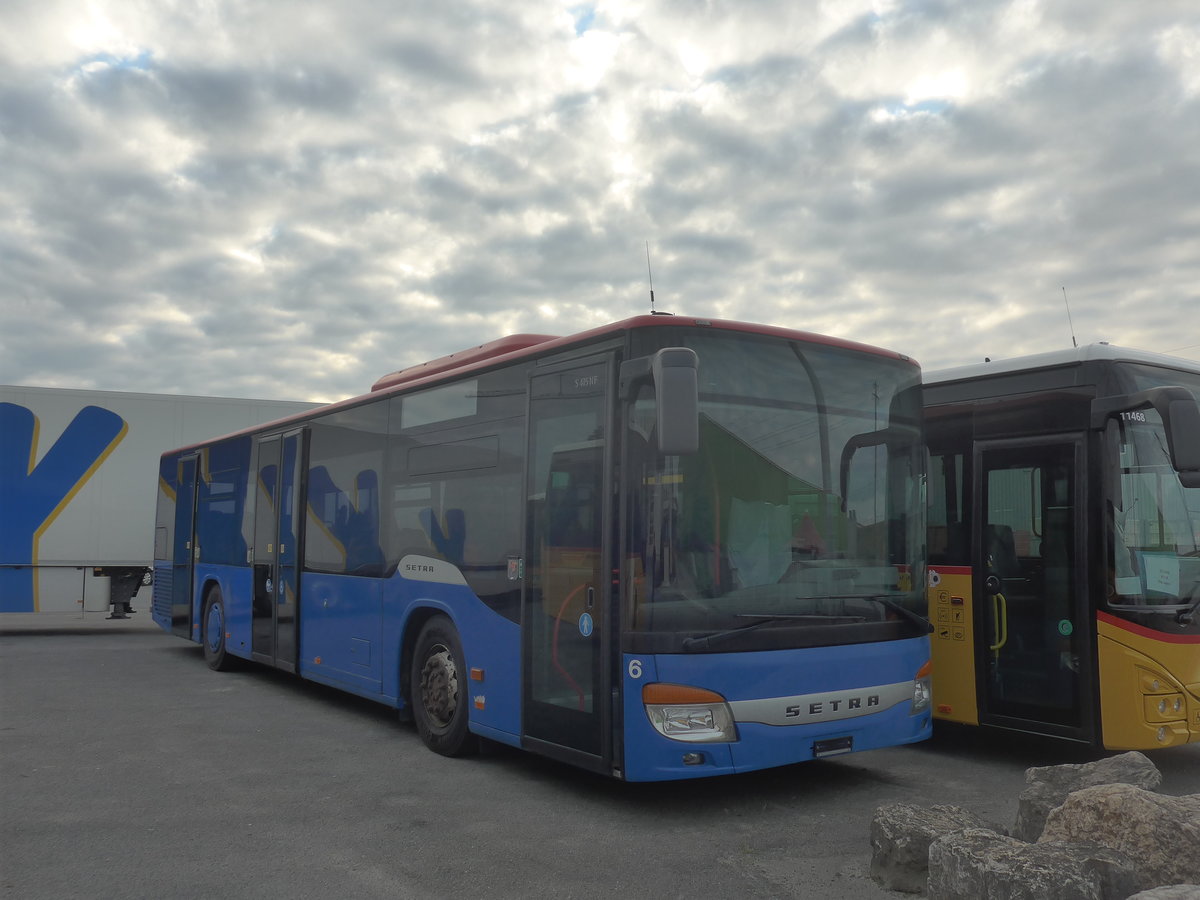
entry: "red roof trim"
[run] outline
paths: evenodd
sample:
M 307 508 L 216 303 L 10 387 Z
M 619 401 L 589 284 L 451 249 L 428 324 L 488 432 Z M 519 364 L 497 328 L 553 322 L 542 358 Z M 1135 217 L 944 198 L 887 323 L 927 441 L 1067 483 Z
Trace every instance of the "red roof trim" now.
M 491 359 L 557 339 L 557 335 L 523 334 L 514 334 L 461 351 L 453 353 L 385 375 L 372 384 L 372 393 L 430 375 L 443 373 L 476 362 Z
M 448 364 L 428 371 L 413 372 L 412 376 L 375 388 L 369 393 L 352 397 L 281 419 L 181 447 L 167 453 L 202 447 L 231 438 L 273 430 L 281 430 L 291 423 L 301 422 L 355 405 L 376 394 L 382 396 L 429 382 L 440 381 L 451 373 L 462 375 L 500 363 L 553 352 L 623 331 L 653 327 L 713 327 L 722 330 L 771 336 L 852 350 L 904 362 L 919 368 L 918 362 L 903 354 L 856 342 L 783 327 L 725 320 L 669 315 L 641 315 L 563 337 L 536 335 L 513 335 L 393 373 L 399 375 L 453 358 L 461 360 L 459 365 Z M 485 348 L 501 345 L 514 337 L 518 345 L 522 339 L 542 338 L 506 352 L 486 352 Z M 384 376 L 376 385 L 392 377 Z

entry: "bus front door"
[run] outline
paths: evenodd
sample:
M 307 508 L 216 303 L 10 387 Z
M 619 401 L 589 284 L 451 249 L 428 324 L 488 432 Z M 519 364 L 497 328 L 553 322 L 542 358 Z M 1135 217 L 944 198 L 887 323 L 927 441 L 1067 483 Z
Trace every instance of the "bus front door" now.
M 1001 441 L 976 444 L 976 458 L 979 522 L 975 569 L 976 637 L 981 723 L 1071 738 L 1089 739 L 1091 728 L 1090 679 L 1089 634 L 1091 615 L 1087 604 L 1082 475 L 1082 439 L 1020 443 Z
M 531 383 L 526 515 L 526 569 L 523 609 L 523 741 L 529 746 L 567 761 L 603 772 L 611 757 L 611 704 L 608 700 L 609 670 L 611 577 L 605 578 L 611 517 L 608 424 L 613 367 L 610 359 L 537 372 Z
M 257 450 L 255 528 L 253 558 L 252 653 L 254 659 L 288 671 L 295 671 L 297 647 L 296 611 L 298 606 L 299 568 L 300 556 L 298 543 L 300 526 L 298 508 L 301 456 L 301 431 L 260 439 Z

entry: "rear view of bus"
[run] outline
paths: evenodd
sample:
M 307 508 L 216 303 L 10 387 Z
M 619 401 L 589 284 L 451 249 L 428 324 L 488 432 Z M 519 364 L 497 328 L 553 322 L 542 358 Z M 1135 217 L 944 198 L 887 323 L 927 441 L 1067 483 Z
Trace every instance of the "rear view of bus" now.
M 924 462 L 919 367 L 901 355 L 779 328 L 656 315 L 640 316 L 567 337 L 512 336 L 381 378 L 368 395 L 163 456 L 160 481 L 154 618 L 168 631 L 201 643 L 213 669 L 239 656 L 394 706 L 411 719 L 430 750 L 465 755 L 484 737 L 617 778 L 652 781 L 735 773 L 921 740 L 930 734 L 928 622 L 923 618 Z

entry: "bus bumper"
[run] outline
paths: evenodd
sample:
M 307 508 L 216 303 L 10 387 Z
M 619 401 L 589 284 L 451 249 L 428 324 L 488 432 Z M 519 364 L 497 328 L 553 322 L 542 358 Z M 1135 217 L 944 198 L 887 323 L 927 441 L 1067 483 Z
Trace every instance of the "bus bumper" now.
M 926 690 L 924 703 L 915 702 L 917 674 L 928 659 L 927 639 L 792 651 L 676 656 L 625 656 L 623 778 L 632 781 L 684 779 L 752 771 L 861 751 L 917 742 L 930 737 L 932 719 Z M 680 683 L 719 694 L 727 700 L 734 725 L 734 740 L 681 740 L 665 736 L 652 722 L 641 692 L 645 683 Z

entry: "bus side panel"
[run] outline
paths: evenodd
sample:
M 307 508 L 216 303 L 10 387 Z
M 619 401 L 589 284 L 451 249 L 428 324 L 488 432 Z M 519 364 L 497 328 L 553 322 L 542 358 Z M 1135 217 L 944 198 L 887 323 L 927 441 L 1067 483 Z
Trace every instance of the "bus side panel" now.
M 978 726 L 978 714 L 971 568 L 967 566 L 930 566 L 927 590 L 929 618 L 935 629 L 931 637 L 931 650 L 933 666 L 933 702 L 934 718 Z
M 172 621 L 173 567 L 170 561 L 155 559 L 152 592 L 152 607 L 151 611 L 154 622 L 167 633 L 171 633 Z
M 412 662 L 401 655 L 404 638 L 415 618 L 433 608 L 452 620 L 459 635 L 465 657 L 466 678 L 460 683 L 469 691 L 468 706 L 472 730 L 490 729 L 488 736 L 504 741 L 503 733 L 511 736 L 511 741 L 519 741 L 521 681 L 519 626 L 490 609 L 464 584 L 432 583 L 396 575 L 384 585 L 381 648 L 381 675 L 383 696 L 396 706 L 401 706 L 401 674 Z
M 456 604 L 456 622 L 463 645 L 470 693 L 468 706 L 472 731 L 480 731 L 479 726 L 511 735 L 512 742 L 519 744 L 521 729 L 521 642 L 519 625 L 498 614 L 483 604 L 469 589 L 464 587 L 462 600 Z
M 1115 750 L 1146 750 L 1200 741 L 1200 637 L 1167 635 L 1138 626 L 1104 613 L 1097 613 L 1097 640 L 1103 746 Z
M 211 586 L 215 585 L 220 589 L 225 611 L 226 652 L 237 657 L 250 659 L 252 644 L 251 632 L 253 588 L 252 569 L 248 567 L 198 563 L 195 567 L 196 588 L 193 599 L 193 622 L 191 640 L 198 642 L 202 639 L 201 626 L 205 597 Z
M 382 599 L 386 583 L 377 578 L 309 573 L 303 573 L 300 608 L 300 649 L 298 669 L 302 676 L 368 696 L 383 694 Z
M 697 743 L 669 740 L 651 726 L 641 700 L 641 687 L 654 680 L 703 688 L 718 693 L 731 702 L 779 699 L 781 710 L 799 697 L 912 682 L 929 657 L 929 641 L 923 637 L 909 640 L 785 651 L 644 656 L 624 656 L 625 713 L 625 776 L 627 780 L 669 779 L 742 772 L 814 759 L 818 741 L 852 738 L 854 751 L 920 741 L 931 736 L 931 718 L 928 711 L 912 716 L 910 700 L 877 711 L 835 720 L 782 726 L 738 721 L 738 741 L 727 743 Z M 703 765 L 683 765 L 684 754 L 704 753 Z

